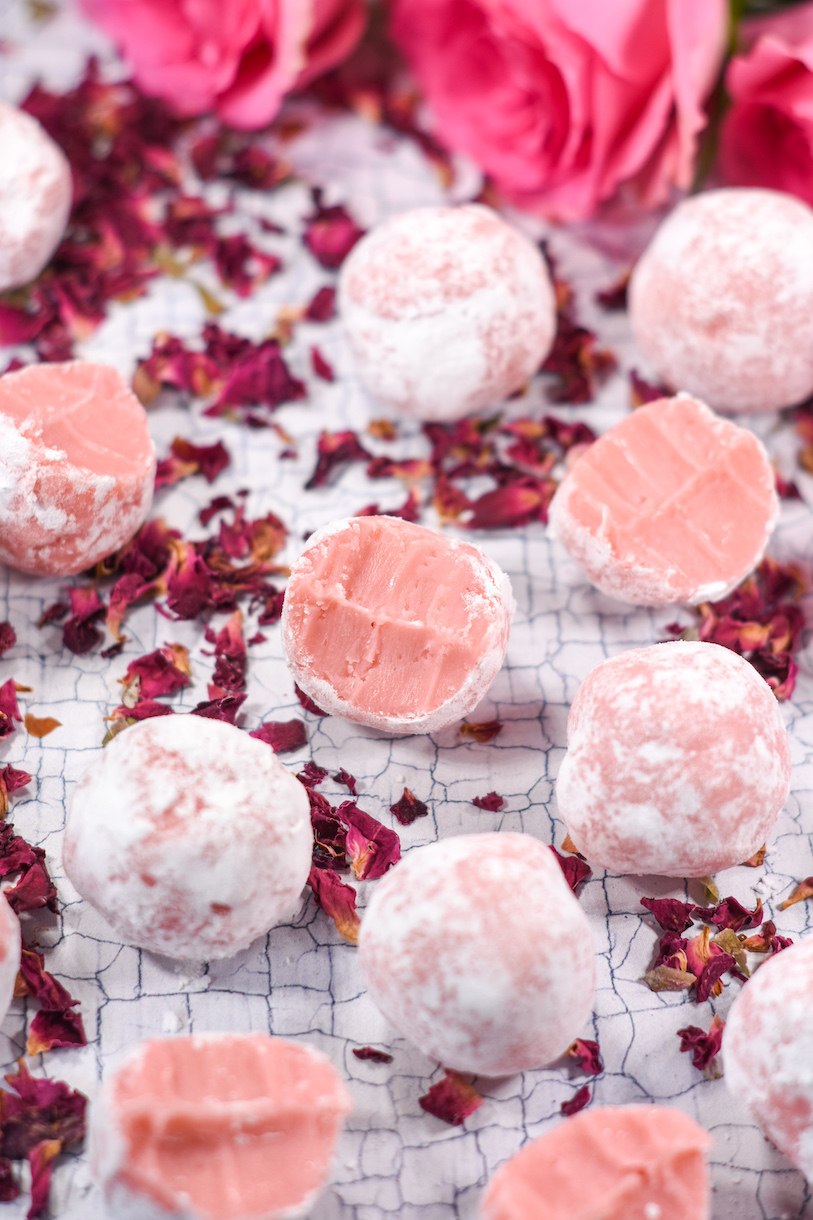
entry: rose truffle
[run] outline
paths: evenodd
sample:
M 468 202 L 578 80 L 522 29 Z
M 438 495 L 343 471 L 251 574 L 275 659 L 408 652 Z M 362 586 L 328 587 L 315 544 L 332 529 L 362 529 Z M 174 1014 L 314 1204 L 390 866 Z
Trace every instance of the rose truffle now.
M 723 1036 L 724 1082 L 737 1105 L 743 1107 L 777 1146 L 808 1179 L 813 1181 L 813 1006 L 813 937 L 809 937 L 769 958 L 739 992 L 730 1011 Z
M 572 1116 L 521 1149 L 498 1170 L 485 1189 L 480 1212 L 481 1220 L 598 1220 L 682 1220 L 708 1220 L 710 1213 L 709 1175 L 705 1157 L 712 1144 L 711 1136 L 685 1113 L 667 1106 L 624 1105 L 592 1108 Z
M 429 733 L 455 722 L 472 710 L 484 695 L 503 662 L 514 605 L 509 579 L 480 548 L 395 517 L 372 516 L 334 522 L 315 533 L 290 574 L 281 622 L 283 649 L 297 684 L 325 711 L 394 734 Z
M 749 859 L 770 835 L 788 794 L 791 764 L 789 742 L 774 695 L 765 680 L 740 655 L 713 643 L 670 642 L 624 652 L 596 666 L 581 684 L 568 716 L 568 748 L 555 786 L 559 810 L 574 845 L 589 860 L 613 872 L 684 877 L 704 877 Z
M 0 292 L 27 284 L 38 276 L 50 259 L 62 238 L 67 222 L 72 202 L 72 181 L 69 163 L 61 150 L 32 116 L 0 101 Z
M 290 1220 L 308 1213 L 327 1180 L 344 1118 L 352 1109 L 349 1092 L 328 1058 L 308 1045 L 255 1033 L 200 1035 L 143 1041 L 105 1081 L 90 1114 L 90 1153 L 92 1172 L 101 1186 L 110 1216 L 125 1220 Z
M 20 966 L 21 948 L 21 933 L 20 922 L 7 901 L 0 894 L 0 1022 L 5 1018 L 12 1000 L 16 978 Z
M 588 921 L 550 849 L 530 836 L 512 833 L 461 835 L 413 849 L 377 883 L 361 923 L 359 949 L 362 973 L 371 999 L 397 1031 L 429 1057 L 452 1069 L 494 1076 L 543 1067 L 561 1055 L 579 1033 L 592 1008 L 595 982 L 594 949 Z
M 633 332 L 642 351 L 669 385 L 697 395 L 717 410 L 728 412 L 763 412 L 785 407 L 803 400 L 813 392 L 813 211 L 797 197 L 763 189 L 734 188 L 703 192 L 684 201 L 666 218 L 636 265 L 629 284 L 629 309 Z
M 550 505 L 551 530 L 602 593 L 633 605 L 660 606 L 684 602 L 693 604 L 723 598 L 752 570 L 762 555 L 779 514 L 774 475 L 765 448 L 751 432 L 715 415 L 707 406 L 683 393 L 674 398 L 658 400 L 628 415 L 583 452 L 562 481 Z
M 113 738 L 76 786 L 69 808 L 63 846 L 64 869 L 79 893 L 101 912 L 124 942 L 180 959 L 205 960 L 233 955 L 294 913 L 311 866 L 312 838 L 307 791 L 279 762 L 270 747 L 230 724 L 190 714 L 176 714 L 138 722 Z
M 144 522 L 153 499 L 156 459 L 144 409 L 115 368 L 83 361 L 32 365 L 0 377 L 0 561 L 29 574 L 66 576 L 80 572 L 124 545 Z
M 522 387 L 538 369 L 552 345 L 556 328 L 555 294 L 540 250 L 491 210 L 477 204 L 460 207 L 432 207 L 403 213 L 377 227 L 356 245 L 341 269 L 338 297 L 339 309 L 362 385 L 374 398 L 396 411 L 428 420 L 451 421 L 490 406 Z

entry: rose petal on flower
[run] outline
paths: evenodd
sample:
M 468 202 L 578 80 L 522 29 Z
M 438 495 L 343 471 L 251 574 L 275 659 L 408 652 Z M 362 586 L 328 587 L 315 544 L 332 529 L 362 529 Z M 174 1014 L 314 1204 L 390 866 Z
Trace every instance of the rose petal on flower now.
M 725 1023 L 716 1013 L 707 1032 L 698 1027 L 689 1026 L 676 1032 L 681 1041 L 680 1050 L 683 1054 L 691 1052 L 693 1066 L 704 1073 L 708 1079 L 719 1079 L 723 1074 L 716 1062 L 716 1057 L 720 1051 Z
M 303 317 L 305 321 L 320 323 L 331 321 L 335 314 L 335 304 L 336 290 L 334 286 L 325 285 L 319 289 L 306 307 Z
M 498 811 L 503 808 L 505 803 L 504 799 L 493 791 L 488 793 L 485 797 L 478 797 L 472 798 L 472 804 L 481 809 L 493 812 Z
M 314 372 L 319 378 L 328 382 L 335 382 L 335 373 L 332 366 L 327 360 L 317 346 L 313 345 L 310 349 L 311 364 Z
M 17 636 L 15 630 L 8 621 L 0 622 L 0 657 L 17 643 Z
M 592 876 L 592 869 L 581 857 L 562 857 L 551 844 L 550 849 L 556 858 L 569 885 L 574 892 L 580 883 Z
M 604 1068 L 600 1053 L 599 1045 L 597 1041 L 578 1039 L 571 1044 L 565 1054 L 576 1060 L 583 1072 L 588 1075 L 598 1075 L 602 1073 Z
M 687 991 L 695 984 L 697 980 L 695 975 L 689 972 L 664 965 L 659 965 L 646 973 L 642 979 L 653 992 L 668 991 Z
M 453 1126 L 460 1126 L 476 1110 L 483 1104 L 484 1099 L 477 1091 L 459 1072 L 446 1070 L 443 1078 L 431 1087 L 426 1094 L 418 1099 L 421 1109 L 433 1116 Z
M 31 1177 L 31 1203 L 25 1220 L 35 1220 L 44 1215 L 48 1207 L 53 1160 L 62 1150 L 62 1141 L 58 1139 L 40 1141 L 28 1155 Z
M 24 723 L 27 730 L 30 735 L 36 738 L 43 738 L 59 727 L 61 727 L 61 722 L 52 717 L 37 717 L 30 713 L 26 713 L 24 719 Z
M 383 1064 L 387 1064 L 393 1062 L 393 1055 L 370 1047 L 363 1047 L 361 1048 L 353 1048 L 352 1052 L 357 1059 L 364 1061 L 369 1061 Z
M 813 896 L 813 877 L 808 877 L 797 885 L 789 897 L 779 904 L 779 909 L 784 910 L 798 902 L 806 900 Z
M 417 798 L 406 786 L 400 799 L 390 806 L 390 811 L 401 825 L 411 825 L 417 818 L 428 816 L 428 809 L 425 803 Z
M 43 1140 L 59 1140 L 65 1150 L 84 1139 L 87 1099 L 81 1092 L 72 1090 L 63 1082 L 47 1078 L 35 1078 L 30 1075 L 24 1060 L 19 1059 L 17 1074 L 4 1076 L 13 1093 L 0 1089 L 0 1155 L 15 1160 L 23 1159 Z
M 308 738 L 304 723 L 298 719 L 285 722 L 266 721 L 258 729 L 251 731 L 249 735 L 267 743 L 276 754 L 290 753 L 300 749 L 307 745 Z
M 470 738 L 481 744 L 488 743 L 499 735 L 504 727 L 503 723 L 498 721 L 476 723 L 464 722 L 460 725 L 459 732 L 461 736 Z
M 349 430 L 334 433 L 321 431 L 317 444 L 317 463 L 312 475 L 305 485 L 306 490 L 326 485 L 336 467 L 358 461 L 368 461 L 371 455 L 361 445 L 354 431 Z
M 296 683 L 294 689 L 301 706 L 307 711 L 319 717 L 327 717 L 328 713 L 319 708 L 311 698 L 305 694 Z M 261 617 L 260 621 L 263 621 Z
M 356 910 L 356 891 L 350 886 L 339 879 L 334 871 L 313 867 L 309 875 L 308 883 L 319 906 L 332 918 L 339 933 L 351 944 L 357 945 L 360 922 Z
M 301 772 L 297 773 L 297 778 L 307 789 L 312 789 L 320 785 L 328 775 L 327 769 L 321 767 L 311 760 L 304 765 Z
M 0 740 L 12 734 L 15 730 L 15 721 L 22 722 L 22 717 L 18 704 L 16 686 L 14 680 L 10 678 L 0 686 Z
M 575 1093 L 571 1099 L 562 1103 L 560 1107 L 560 1112 L 566 1116 L 571 1116 L 577 1113 L 586 1107 L 589 1103 L 591 1099 L 591 1093 L 588 1085 L 584 1085 Z
M 353 801 L 345 801 L 337 808 L 337 815 L 348 826 L 346 849 L 355 876 L 360 880 L 371 880 L 379 878 L 401 858 L 400 841 L 398 834 L 358 808 Z
M 354 776 L 348 772 L 344 768 L 340 768 L 338 772 L 333 777 L 334 781 L 347 788 L 354 797 L 358 795 L 357 786 L 357 782 Z
M 316 260 L 328 270 L 337 270 L 355 244 L 364 236 L 365 230 L 358 226 L 343 206 L 323 207 L 321 201 L 321 192 L 317 189 L 313 193 L 316 210 L 305 220 L 304 243 Z

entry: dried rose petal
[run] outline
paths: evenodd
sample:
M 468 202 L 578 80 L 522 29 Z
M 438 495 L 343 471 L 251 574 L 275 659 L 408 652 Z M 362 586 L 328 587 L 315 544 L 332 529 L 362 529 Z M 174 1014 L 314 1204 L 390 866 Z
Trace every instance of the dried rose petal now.
M 22 717 L 18 704 L 16 686 L 13 679 L 8 679 L 0 688 L 0 740 L 12 734 L 15 730 L 14 721 L 22 722 Z
M 133 722 L 166 715 L 174 714 L 174 709 L 166 705 L 153 700 L 140 700 L 131 706 L 121 705 L 106 719 L 113 721 L 124 719 Z
M 675 899 L 642 898 L 639 903 L 651 912 L 662 929 L 679 933 L 687 929 L 694 922 L 695 912 L 701 909 L 692 903 L 685 903 Z
M 301 772 L 297 773 L 297 778 L 307 789 L 313 789 L 322 783 L 328 775 L 328 771 L 310 760 L 304 766 Z
M 353 945 L 357 944 L 360 922 L 356 910 L 356 891 L 350 886 L 340 880 L 332 870 L 313 867 L 309 875 L 308 883 L 318 904 L 333 920 L 337 929 L 344 939 Z
M 14 629 L 8 621 L 0 622 L 0 657 L 15 645 L 17 641 L 16 633 Z
M 459 729 L 460 736 L 471 738 L 481 744 L 487 743 L 494 739 L 502 732 L 504 725 L 498 721 L 490 721 L 488 722 L 474 723 L 466 722 L 462 723 Z
M 57 1048 L 86 1045 L 87 1041 L 81 1016 L 78 1012 L 72 1010 L 60 1011 L 41 1010 L 34 1017 L 30 1025 L 26 1045 L 26 1052 L 30 1057 Z
M 598 1075 L 602 1073 L 604 1068 L 600 1053 L 599 1045 L 597 1041 L 578 1039 L 566 1050 L 566 1055 L 576 1060 L 584 1073 L 588 1075 Z
M 390 806 L 390 811 L 401 825 L 411 825 L 417 818 L 428 816 L 428 809 L 425 803 L 418 799 L 406 786 L 400 799 Z
M 764 863 L 766 852 L 766 846 L 764 843 L 751 858 L 743 862 L 743 865 L 749 867 L 761 867 Z
M 43 738 L 48 735 L 57 728 L 61 726 L 61 722 L 52 717 L 37 717 L 30 713 L 26 713 L 24 717 L 24 723 L 29 735 L 39 739 Z
M 687 970 L 699 977 L 710 959 L 713 952 L 709 928 L 704 927 L 699 934 L 689 939 L 685 942 L 684 950 Z
M 723 974 L 736 968 L 736 962 L 732 954 L 721 952 L 710 957 L 697 981 L 695 995 L 696 1001 L 700 1003 L 709 998 L 717 982 L 721 980 Z
M 543 480 L 530 476 L 518 476 L 502 486 L 479 497 L 471 506 L 472 515 L 466 523 L 469 529 L 499 529 L 523 526 L 535 521 L 547 523 L 547 510 L 556 488 L 555 482 L 551 479 Z
M 327 717 L 328 713 L 319 708 L 310 697 L 305 694 L 297 684 L 294 685 L 295 692 L 302 707 L 307 711 L 319 717 Z M 261 623 L 264 620 L 260 619 Z
M 329 270 L 337 270 L 349 252 L 365 233 L 342 206 L 323 207 L 321 203 L 321 192 L 315 189 L 313 193 L 316 211 L 305 220 L 304 242 L 306 246 L 321 265 Z
M 12 825 L 4 822 L 0 827 L 0 879 L 20 872 L 20 877 L 12 888 L 4 890 L 4 896 L 15 913 L 46 907 L 53 912 L 57 912 L 56 891 L 45 865 L 45 853 L 42 848 L 28 844 L 23 838 L 15 834 Z
M 231 464 L 231 457 L 221 440 L 209 446 L 196 446 L 192 442 L 176 436 L 171 445 L 171 456 L 158 463 L 156 475 L 156 490 L 164 486 L 170 486 L 191 475 L 200 474 L 210 483 Z
M 797 903 L 808 899 L 813 896 L 813 877 L 808 877 L 798 884 L 788 898 L 779 904 L 779 909 L 784 910 Z
M 221 495 L 213 498 L 208 505 L 199 511 L 198 516 L 201 523 L 204 527 L 219 513 L 229 509 L 233 509 L 235 505 L 231 497 L 225 495 Z
M 245 674 L 247 663 L 247 652 L 242 630 L 243 616 L 238 607 L 232 614 L 222 629 L 216 634 L 208 627 L 204 638 L 215 646 L 216 664 L 208 691 L 210 699 L 219 698 L 228 692 L 244 691 L 246 685 Z
M 124 677 L 118 681 L 124 686 L 126 693 L 136 687 L 139 700 L 152 700 L 160 696 L 171 695 L 191 682 L 191 677 L 188 650 L 181 644 L 167 644 L 151 653 L 130 662 Z
M 430 1088 L 426 1094 L 417 1100 L 422 1110 L 453 1126 L 460 1126 L 477 1109 L 483 1104 L 483 1098 L 471 1084 L 459 1073 L 451 1070 L 446 1070 L 443 1078 Z
M 44 1215 L 48 1207 L 53 1160 L 62 1150 L 62 1141 L 58 1139 L 40 1141 L 28 1155 L 31 1177 L 31 1203 L 25 1220 L 35 1220 Z
M 754 910 L 750 911 L 746 908 L 734 897 L 729 896 L 721 901 L 713 910 L 707 912 L 698 908 L 698 915 L 708 922 L 721 929 L 728 928 L 736 932 L 744 928 L 758 927 L 762 920 L 762 901 L 758 897 Z
M 693 1066 L 704 1073 L 708 1079 L 717 1079 L 723 1074 L 716 1062 L 716 1057 L 720 1050 L 725 1023 L 719 1016 L 715 1015 L 707 1032 L 695 1026 L 689 1026 L 676 1032 L 681 1041 L 680 1052 L 685 1053 L 691 1052 Z
M 595 397 L 598 387 L 617 366 L 617 360 L 611 350 L 597 347 L 597 337 L 595 333 L 579 325 L 567 307 L 559 311 L 556 336 L 552 348 L 541 367 L 541 371 L 557 375 L 558 382 L 548 393 L 548 397 L 554 402 L 575 404 L 591 402 Z
M 345 801 L 337 808 L 337 816 L 347 824 L 346 850 L 355 876 L 360 880 L 371 880 L 379 878 L 401 858 L 400 841 L 398 834 L 358 808 L 353 801 Z
M 626 310 L 627 306 L 627 293 L 631 272 L 628 270 L 621 275 L 617 281 L 608 288 L 595 293 L 595 299 L 597 303 L 609 312 Z
M 668 965 L 683 971 L 687 970 L 687 959 L 686 950 L 688 941 L 675 932 L 670 930 L 664 933 L 659 942 L 656 958 L 653 964 L 653 968 L 662 965 Z
M 584 859 L 583 855 L 578 851 L 569 834 L 566 834 L 565 838 L 562 843 L 562 850 L 577 856 L 582 859 Z
M 505 803 L 504 799 L 493 791 L 488 793 L 485 797 L 478 797 L 472 798 L 472 804 L 477 807 L 484 810 L 494 812 L 498 811 L 503 808 Z
M 6 1075 L 5 1080 L 15 1093 L 0 1089 L 0 1155 L 15 1160 L 24 1159 L 42 1140 L 51 1139 L 60 1140 L 65 1149 L 81 1141 L 85 1133 L 85 1115 L 87 1099 L 81 1092 L 71 1090 L 64 1082 L 31 1077 L 24 1060 L 19 1059 L 17 1075 Z
M 20 1196 L 21 1188 L 19 1183 L 14 1175 L 11 1162 L 6 1156 L 0 1159 L 0 1202 L 10 1202 Z
M 66 602 L 56 602 L 47 607 L 38 621 L 37 626 L 41 628 L 53 622 L 60 621 L 66 616 L 71 606 Z
M 251 731 L 249 735 L 265 742 L 270 745 L 273 751 L 277 754 L 293 752 L 307 745 L 307 734 L 304 723 L 298 720 L 293 720 L 286 722 L 264 722 L 258 729 Z
M 560 1108 L 560 1112 L 567 1116 L 571 1116 L 577 1113 L 586 1107 L 589 1103 L 591 1099 L 591 1093 L 588 1085 L 584 1085 L 577 1091 L 571 1099 L 561 1104 Z
M 569 885 L 574 892 L 580 883 L 592 876 L 592 869 L 584 860 L 578 857 L 562 857 L 554 847 L 550 845 L 550 849 L 556 858 Z
M 674 396 L 674 390 L 662 383 L 653 383 L 646 380 L 639 375 L 633 368 L 629 373 L 630 391 L 630 402 L 632 407 L 636 408 L 653 401 Z
M 686 971 L 665 965 L 659 965 L 645 974 L 643 980 L 653 992 L 668 991 L 687 991 L 697 982 L 696 976 Z
M 320 288 L 306 307 L 303 317 L 305 321 L 321 323 L 331 321 L 335 314 L 335 303 L 336 291 L 335 287 L 326 285 Z
M 356 778 L 342 767 L 338 772 L 333 777 L 334 781 L 348 788 L 352 796 L 358 796 Z
M 353 1048 L 353 1053 L 356 1058 L 363 1061 L 369 1061 L 377 1063 L 387 1064 L 393 1062 L 393 1055 L 370 1047 L 363 1047 L 361 1048 Z
M 370 455 L 361 445 L 355 433 L 350 430 L 333 433 L 322 431 L 317 442 L 317 463 L 313 473 L 305 486 L 306 490 L 324 486 L 328 481 L 335 467 L 357 461 L 369 461 Z
M 314 345 L 310 350 L 311 362 L 314 373 L 320 378 L 328 382 L 335 382 L 335 373 L 332 366 L 324 356 L 318 347 Z
M 26 772 L 16 769 L 8 763 L 5 767 L 0 767 L 0 822 L 4 819 L 8 811 L 9 805 L 9 796 L 18 789 L 28 784 L 31 780 L 31 776 Z
M 746 981 L 750 976 L 750 970 L 747 964 L 747 958 L 738 934 L 729 928 L 725 928 L 712 938 L 712 943 L 717 949 L 728 953 L 734 957 L 737 967 L 732 973 L 742 981 Z
M 223 284 L 231 288 L 241 297 L 246 298 L 260 285 L 266 281 L 282 267 L 280 257 L 265 252 L 253 246 L 243 233 L 217 239 L 214 252 L 214 261 Z
M 63 641 L 66 647 L 76 655 L 84 655 L 92 650 L 102 639 L 102 634 L 95 624 L 105 616 L 106 610 L 104 603 L 94 587 L 77 587 L 69 590 L 71 616 L 65 624 L 63 630 Z
M 237 714 L 246 697 L 245 693 L 236 693 L 198 703 L 194 709 L 192 709 L 191 714 L 213 719 L 220 720 L 235 725 Z

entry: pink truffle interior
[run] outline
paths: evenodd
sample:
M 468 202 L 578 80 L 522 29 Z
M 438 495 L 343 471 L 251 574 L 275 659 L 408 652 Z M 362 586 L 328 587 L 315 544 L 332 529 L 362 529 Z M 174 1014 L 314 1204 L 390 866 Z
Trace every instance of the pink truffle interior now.
M 708 1220 L 709 1190 L 705 1153 L 712 1141 L 706 1132 L 680 1111 L 666 1107 L 623 1106 L 591 1109 L 563 1122 L 550 1133 L 530 1143 L 500 1171 L 487 1194 L 484 1220 L 595 1220 L 649 1220 L 653 1213 L 665 1220 Z
M 114 1111 L 127 1146 L 120 1180 L 169 1208 L 177 1207 L 180 1196 L 190 1201 L 189 1211 L 208 1220 L 244 1220 L 295 1207 L 320 1187 L 328 1175 L 336 1139 L 346 1108 L 340 1083 L 330 1064 L 283 1040 L 251 1035 L 220 1039 L 165 1039 L 146 1044 L 142 1055 L 120 1072 L 114 1087 Z
M 569 477 L 572 484 L 568 505 L 569 515 L 593 534 L 604 533 L 618 558 L 634 561 L 663 576 L 676 572 L 688 591 L 719 582 L 733 584 L 751 569 L 764 547 L 773 509 L 773 488 L 766 476 L 765 460 L 757 441 L 749 432 L 724 424 L 690 398 L 657 401 L 633 413 L 580 457 Z
M 460 690 L 482 658 L 499 611 L 491 579 L 478 552 L 466 544 L 454 546 L 441 535 L 385 517 L 357 519 L 340 532 L 325 539 L 307 552 L 307 567 L 292 581 L 287 592 L 290 636 L 295 640 L 298 661 L 305 657 L 310 675 L 329 684 L 340 698 L 361 711 L 392 717 L 425 715 L 440 706 Z

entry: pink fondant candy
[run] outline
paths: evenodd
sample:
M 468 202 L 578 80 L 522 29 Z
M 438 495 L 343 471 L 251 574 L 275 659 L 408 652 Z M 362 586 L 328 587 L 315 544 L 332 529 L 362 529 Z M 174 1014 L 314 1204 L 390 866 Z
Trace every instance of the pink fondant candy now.
M 813 936 L 769 958 L 738 993 L 727 1019 L 722 1043 L 725 1083 L 737 1106 L 743 1106 L 774 1143 L 809 1180 L 813 1179 L 813 974 Z
M 779 513 L 773 471 L 762 443 L 749 431 L 714 415 L 705 405 L 683 394 L 646 405 L 623 419 L 586 450 L 563 479 L 549 509 L 552 530 L 596 587 L 607 595 L 632 604 L 658 606 L 682 602 L 695 603 L 723 598 L 749 573 L 761 557 Z
M 471 711 L 486 692 L 504 659 L 514 602 L 507 576 L 477 547 L 397 518 L 371 515 L 333 523 L 316 532 L 292 570 L 286 593 L 282 621 L 283 650 L 297 683 L 323 710 L 394 734 L 428 733 L 452 723 Z
M 712 1136 L 681 1110 L 659 1106 L 627 1105 L 590 1108 L 567 1119 L 550 1131 L 526 1145 L 497 1171 L 486 1189 L 479 1212 L 483 1220 L 708 1220 L 710 1213 L 709 1176 L 705 1157 L 712 1144 Z
M 70 575 L 82 571 L 126 543 L 145 520 L 152 500 L 155 472 L 155 452 L 144 409 L 116 370 L 104 365 L 78 361 L 61 364 L 37 364 L 0 377 L 0 560 L 21 571 L 41 575 Z
M 461 835 L 413 849 L 376 885 L 363 917 L 359 941 L 361 968 L 370 997 L 395 1029 L 429 1057 L 452 1069 L 489 1075 L 501 1075 L 541 1067 L 561 1056 L 580 1031 L 592 1008 L 595 982 L 594 950 L 588 921 L 549 848 L 529 836 L 513 833 Z
M 487 207 L 472 205 L 454 208 L 430 207 L 400 214 L 372 231 L 357 244 L 342 267 L 339 285 L 339 309 L 362 383 L 372 396 L 393 409 L 428 420 L 453 420 L 492 405 L 524 385 L 536 371 L 551 347 L 556 329 L 555 296 L 548 271 L 538 249 Z
M 201 1035 L 144 1041 L 105 1081 L 91 1112 L 90 1149 L 92 1172 L 101 1185 L 111 1218 L 118 1220 L 287 1220 L 306 1215 L 326 1182 L 344 1118 L 353 1109 L 349 1092 L 328 1058 L 307 1045 L 255 1033 Z
M 189 714 L 177 714 L 139 722 L 115 737 L 78 783 L 70 803 L 63 844 L 64 869 L 77 890 L 104 915 L 124 942 L 181 959 L 207 960 L 232 955 L 294 913 L 311 867 L 312 835 L 306 789 L 282 766 L 269 746 L 230 724 Z
M 62 238 L 70 211 L 72 196 L 72 181 L 69 163 L 61 150 L 32 116 L 0 101 L 0 292 L 29 283 L 43 270 Z
M 668 385 L 694 393 L 719 411 L 763 412 L 797 403 L 813 392 L 813 212 L 802 200 L 789 195 L 762 189 L 734 188 L 703 192 L 684 201 L 666 218 L 634 269 L 629 286 L 629 315 L 638 344 Z
M 21 944 L 21 934 L 20 921 L 4 897 L 0 896 L 0 1022 L 4 1019 L 8 1011 L 13 995 L 16 978 L 20 966 Z
M 625 652 L 593 668 L 579 688 L 568 718 L 568 749 L 557 780 L 556 793 L 560 814 L 576 847 L 589 860 L 614 872 L 686 877 L 706 876 L 749 859 L 770 835 L 788 794 L 791 764 L 789 742 L 774 695 L 764 679 L 742 657 L 714 643 L 671 642 Z

